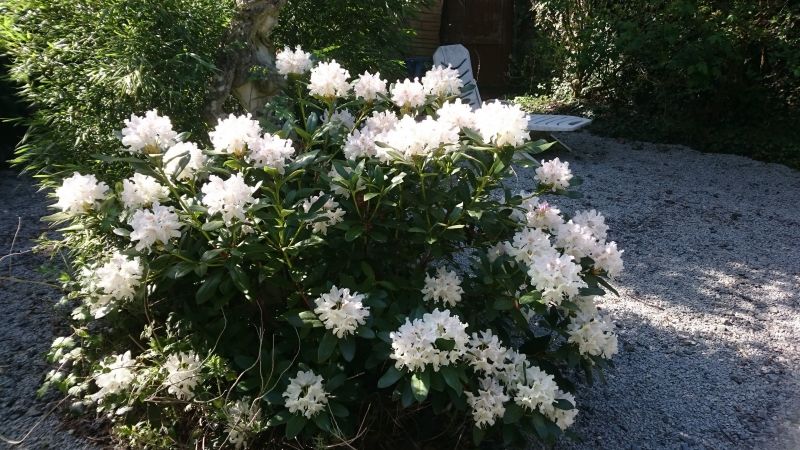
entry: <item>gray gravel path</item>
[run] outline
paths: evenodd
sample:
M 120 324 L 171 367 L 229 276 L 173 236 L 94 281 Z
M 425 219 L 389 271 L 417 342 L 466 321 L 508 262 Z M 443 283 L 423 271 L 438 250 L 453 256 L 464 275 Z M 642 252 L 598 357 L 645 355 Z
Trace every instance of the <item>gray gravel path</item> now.
M 800 243 L 800 172 L 735 156 L 699 153 L 685 147 L 625 142 L 584 133 L 571 133 L 558 136 L 575 152 L 558 154 L 584 179 L 582 200 L 557 199 L 562 210 L 596 208 L 607 216 L 612 238 L 625 250 L 626 272 L 618 281 L 621 297 L 604 299 L 602 305 L 618 324 L 620 351 L 605 383 L 582 388 L 577 396 L 581 412 L 574 430 L 586 438 L 583 443 L 561 442 L 559 449 L 624 448 L 800 449 Z M 47 367 L 41 359 L 53 337 L 54 322 L 58 320 L 51 307 L 54 297 L 46 287 L 0 282 L 0 313 L 8 323 L 0 329 L 0 433 L 18 438 L 47 408 L 46 404 L 32 399 Z M 10 172 L 0 172 L 0 248 L 5 255 L 17 224 L 17 216 L 23 217 L 19 249 L 31 248 L 28 240 L 44 229 L 37 219 L 45 210 L 28 179 L 15 179 Z M 87 444 L 67 434 L 67 429 L 53 416 L 25 442 L 29 448 L 84 448 Z M 30 278 L 43 259 L 25 255 L 13 258 L 12 274 Z M 519 171 L 518 189 L 530 187 L 531 172 Z M 0 274 L 8 270 L 7 260 L 0 262 Z
M 611 237 L 625 250 L 626 271 L 617 282 L 622 298 L 606 298 L 601 305 L 616 321 L 620 338 L 620 349 L 606 383 L 582 388 L 576 396 L 582 411 L 574 429 L 586 439 L 581 445 L 562 443 L 563 448 L 609 448 L 800 449 L 800 194 L 800 173 L 779 165 L 758 162 L 738 156 L 700 153 L 682 146 L 657 145 L 600 138 L 587 133 L 569 133 L 558 136 L 575 152 L 560 154 L 584 180 L 582 200 L 557 199 L 563 210 L 595 208 L 606 215 Z
M 0 439 L 0 448 L 69 450 L 92 448 L 87 442 L 75 437 L 58 413 L 46 415 L 58 402 L 60 396 L 52 394 L 37 400 L 36 393 L 50 367 L 43 359 L 53 340 L 64 327 L 63 316 L 55 311 L 54 306 L 59 297 L 57 291 L 50 287 L 28 283 L 11 282 L 0 278 L 0 316 L 3 322 L 0 326 L 0 435 L 11 440 L 21 440 L 37 422 L 43 419 L 22 444 L 12 446 Z M 48 229 L 38 218 L 47 214 L 45 196 L 36 192 L 31 180 L 8 170 L 0 170 L 0 257 L 8 254 L 16 233 L 15 253 L 23 253 L 0 261 L 0 276 L 42 281 L 44 277 L 37 270 L 48 260 L 30 252 L 32 240 Z

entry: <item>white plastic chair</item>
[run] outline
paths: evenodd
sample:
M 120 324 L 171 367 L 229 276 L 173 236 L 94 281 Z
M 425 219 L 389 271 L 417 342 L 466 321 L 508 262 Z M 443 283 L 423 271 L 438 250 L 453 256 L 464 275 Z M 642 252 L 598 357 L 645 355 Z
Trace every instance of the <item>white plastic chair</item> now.
M 471 61 L 468 50 L 461 44 L 440 46 L 433 55 L 433 61 L 434 65 L 450 66 L 458 71 L 466 89 L 471 86 L 474 88 L 462 94 L 462 99 L 471 105 L 475 109 L 481 107 L 481 99 L 476 81 L 472 71 Z M 575 116 L 528 114 L 528 131 L 564 132 L 574 131 L 591 123 L 591 119 Z

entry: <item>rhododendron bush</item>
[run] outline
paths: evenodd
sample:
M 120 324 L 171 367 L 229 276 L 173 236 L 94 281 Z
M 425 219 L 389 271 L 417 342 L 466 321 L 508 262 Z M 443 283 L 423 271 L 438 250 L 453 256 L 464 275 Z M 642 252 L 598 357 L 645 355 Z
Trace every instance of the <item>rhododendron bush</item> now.
M 455 70 L 437 66 L 420 79 L 389 84 L 377 72 L 354 76 L 334 61 L 313 63 L 300 48 L 278 53 L 276 66 L 287 79 L 285 94 L 273 99 L 261 118 L 235 114 L 220 119 L 209 136 L 182 135 L 157 109 L 134 114 L 120 126 L 120 154 L 97 156 L 102 161 L 131 166 L 129 179 L 101 180 L 91 173 L 74 173 L 55 192 L 57 212 L 49 218 L 60 225 L 71 264 L 64 281 L 70 292 L 74 333 L 55 341 L 50 358 L 59 365 L 46 380 L 72 398 L 74 409 L 98 413 L 113 424 L 112 433 L 129 446 L 265 447 L 293 438 L 302 444 L 343 444 L 367 448 L 390 447 L 411 439 L 448 439 L 449 446 L 494 439 L 514 442 L 535 437 L 550 442 L 570 427 L 579 411 L 572 381 L 581 370 L 591 379 L 618 350 L 612 325 L 599 314 L 594 298 L 613 290 L 607 281 L 622 270 L 621 251 L 608 239 L 604 217 L 594 210 L 565 214 L 551 201 L 578 181 L 558 158 L 540 164 L 534 156 L 549 147 L 544 141 L 530 142 L 525 115 L 517 107 L 491 102 L 474 111 L 459 98 L 462 85 Z M 534 192 L 511 192 L 503 181 L 515 175 L 515 167 L 535 167 Z

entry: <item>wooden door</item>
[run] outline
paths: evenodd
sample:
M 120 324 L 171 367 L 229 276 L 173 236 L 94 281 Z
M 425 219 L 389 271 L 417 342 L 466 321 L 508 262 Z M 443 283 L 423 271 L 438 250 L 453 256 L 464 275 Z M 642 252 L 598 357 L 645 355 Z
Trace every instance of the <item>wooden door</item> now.
M 470 52 L 474 74 L 483 96 L 495 96 L 506 88 L 508 69 L 512 49 L 514 0 L 445 0 L 443 13 L 441 37 L 442 45 L 455 44 L 463 44 Z

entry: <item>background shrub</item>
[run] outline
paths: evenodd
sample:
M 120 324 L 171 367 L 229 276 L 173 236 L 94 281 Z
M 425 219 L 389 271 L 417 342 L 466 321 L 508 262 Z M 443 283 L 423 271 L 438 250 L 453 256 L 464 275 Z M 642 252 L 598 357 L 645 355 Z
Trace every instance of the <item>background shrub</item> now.
M 31 170 L 44 175 L 68 173 L 92 160 L 91 155 L 113 150 L 119 142 L 112 132 L 131 114 L 158 107 L 160 113 L 169 115 L 176 127 L 198 136 L 206 136 L 209 125 L 200 120 L 215 69 L 214 63 L 234 11 L 234 0 L 110 0 L 94 1 L 10 0 L 0 5 L 3 21 L 0 27 L 0 39 L 11 58 L 11 77 L 21 88 L 20 97 L 34 109 L 28 123 L 32 130 L 29 139 L 20 147 L 16 161 Z M 384 76 L 403 73 L 400 53 L 410 33 L 404 22 L 425 0 L 374 2 L 365 0 L 318 2 L 291 0 L 285 5 L 275 37 L 280 46 L 301 44 L 316 53 L 340 60 L 355 72 L 369 67 L 381 70 Z

